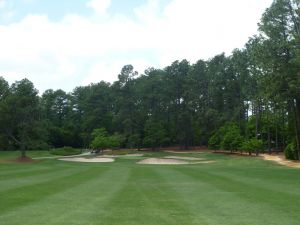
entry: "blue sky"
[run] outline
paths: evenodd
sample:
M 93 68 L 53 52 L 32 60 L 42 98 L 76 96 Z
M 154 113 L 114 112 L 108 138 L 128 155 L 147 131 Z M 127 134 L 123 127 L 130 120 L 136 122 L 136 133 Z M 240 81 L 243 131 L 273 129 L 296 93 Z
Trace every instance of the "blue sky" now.
M 141 73 L 149 67 L 163 68 L 175 60 L 186 59 L 193 63 L 200 59 L 208 59 L 217 54 L 224 52 L 228 54 L 235 48 L 242 48 L 250 36 L 256 33 L 257 25 L 264 10 L 271 4 L 272 0 L 132 0 L 128 1 L 122 0 L 0 0 L 0 75 L 11 83 L 26 77 L 32 81 L 41 92 L 49 88 L 70 91 L 77 86 L 98 82 L 102 80 L 112 82 L 116 80 L 117 76 L 123 65 L 131 64 Z
M 52 21 L 59 21 L 67 14 L 73 13 L 82 15 L 83 16 L 88 16 L 92 13 L 93 9 L 86 7 L 87 0 L 11 0 L 9 1 L 7 0 L 5 4 L 5 8 L 3 7 L 1 11 L 5 13 L 7 10 L 15 15 L 7 18 L 1 18 L 1 23 L 5 24 L 18 21 L 28 14 L 47 14 Z M 134 17 L 134 8 L 145 4 L 148 0 L 128 0 L 130 1 L 122 0 L 113 0 L 107 11 L 112 14 L 121 14 L 126 15 L 130 17 Z M 159 2 L 163 8 L 170 0 L 163 0 Z

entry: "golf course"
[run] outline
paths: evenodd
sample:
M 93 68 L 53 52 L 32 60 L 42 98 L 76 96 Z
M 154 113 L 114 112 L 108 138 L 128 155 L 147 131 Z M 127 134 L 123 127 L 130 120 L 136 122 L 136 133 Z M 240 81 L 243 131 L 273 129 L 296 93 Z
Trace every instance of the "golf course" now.
M 18 163 L 11 160 L 18 156 L 19 152 L 0 152 L 0 225 L 27 225 L 56 224 L 85 225 L 89 224 L 156 225 L 178 224 L 217 225 L 290 225 L 299 224 L 300 218 L 299 210 L 300 202 L 300 170 L 281 165 L 255 157 L 246 157 L 200 152 L 180 154 L 167 152 L 146 152 L 140 155 L 129 155 L 114 157 L 114 162 L 77 162 L 57 160 L 56 158 L 47 158 L 50 154 L 46 151 L 29 151 L 27 155 L 35 159 L 33 163 Z M 186 159 L 187 164 L 170 165 L 161 165 L 139 164 L 138 162 L 150 158 L 162 159 L 171 158 L 181 158 Z

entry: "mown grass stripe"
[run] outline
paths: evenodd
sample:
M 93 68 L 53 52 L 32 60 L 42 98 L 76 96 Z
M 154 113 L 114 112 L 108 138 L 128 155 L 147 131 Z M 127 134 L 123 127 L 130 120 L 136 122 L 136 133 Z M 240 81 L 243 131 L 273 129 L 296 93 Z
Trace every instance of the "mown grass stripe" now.
M 85 174 L 91 172 L 93 168 L 88 167 L 83 169 L 76 169 L 70 174 L 66 174 L 60 177 L 59 176 L 53 177 L 47 181 L 23 186 L 8 190 L 4 192 L 0 192 L 1 205 L 0 206 L 0 215 L 8 211 L 19 207 L 25 205 L 32 204 L 36 201 L 40 201 L 41 199 L 45 198 L 54 194 L 81 184 L 81 183 L 85 182 L 89 179 L 91 179 L 95 176 L 97 176 L 97 173 L 92 176 L 93 172 L 90 176 L 82 176 Z
M 56 170 L 36 171 L 38 173 L 33 173 L 32 175 L 28 175 L 23 177 L 13 178 L 5 180 L 1 180 L 0 183 L 0 193 L 4 191 L 7 191 L 11 189 L 16 189 L 28 186 L 29 185 L 38 185 L 42 183 L 50 181 L 50 180 L 59 178 L 67 176 L 72 174 L 77 173 L 77 169 L 75 172 L 74 169 L 68 168 L 67 169 L 56 171 L 58 170 Z
M 105 223 L 116 224 L 119 219 L 118 217 L 114 218 L 114 215 L 118 215 L 124 218 L 121 224 L 190 224 L 194 224 L 189 211 L 187 211 L 181 199 L 172 191 L 158 171 L 154 170 L 154 167 L 142 166 L 137 166 L 136 168 L 131 170 L 130 177 L 127 183 L 111 201 L 108 207 L 112 209 L 111 213 L 103 217 Z
M 20 207 L 17 215 L 14 211 L 10 211 L 0 217 L 0 221 L 7 221 L 11 224 L 18 224 L 20 214 L 32 225 L 42 223 L 45 224 L 97 224 L 101 223 L 101 215 L 111 210 L 106 205 L 114 195 L 123 185 L 127 183 L 127 170 L 123 168 L 121 175 L 119 168 L 109 167 L 92 167 L 81 175 L 86 178 L 83 182 L 82 180 L 79 185 L 72 185 L 50 195 L 46 195 L 43 199 L 32 204 Z M 36 217 L 37 213 L 38 212 L 39 217 Z M 17 218 L 13 219 L 15 215 Z
M 294 208 L 295 212 L 296 212 L 299 205 L 299 199 L 291 199 L 292 196 L 279 196 L 277 192 L 272 192 L 271 190 L 262 188 L 258 185 L 252 184 L 252 185 L 219 175 L 206 170 L 200 170 L 197 168 L 181 169 L 183 168 L 176 168 L 177 172 L 183 174 L 180 178 L 181 182 L 188 177 L 190 181 L 190 188 L 187 188 L 184 192 L 182 189 L 178 189 L 178 185 L 175 185 L 178 195 L 184 195 L 186 199 L 189 199 L 194 212 L 196 208 L 201 209 L 210 219 L 212 224 L 241 224 L 245 223 L 250 224 L 262 224 L 262 221 L 266 220 L 265 222 L 269 224 L 286 224 L 285 218 L 286 214 L 283 209 L 284 205 L 289 205 L 289 209 Z M 273 214 L 282 215 L 274 220 L 271 218 L 262 218 L 261 215 L 262 211 L 267 214 Z M 294 224 L 299 219 L 299 215 L 294 214 L 290 224 Z M 195 184 L 200 183 L 199 189 L 195 189 Z M 252 216 L 247 216 L 248 213 Z

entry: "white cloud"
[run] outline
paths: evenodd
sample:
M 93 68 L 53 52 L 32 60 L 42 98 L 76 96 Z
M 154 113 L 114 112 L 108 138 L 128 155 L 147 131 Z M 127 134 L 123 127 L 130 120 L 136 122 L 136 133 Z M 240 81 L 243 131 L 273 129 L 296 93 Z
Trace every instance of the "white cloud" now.
M 59 22 L 51 22 L 47 15 L 28 15 L 19 22 L 6 25 L 0 25 L 0 74 L 11 82 L 17 79 L 21 79 L 26 76 L 35 83 L 36 87 L 42 91 L 48 88 L 61 88 L 69 91 L 76 86 L 104 80 L 111 82 L 115 80 L 123 65 L 132 64 L 141 73 L 150 66 L 159 67 L 165 67 L 175 60 L 185 58 L 193 63 L 200 58 L 206 59 L 222 52 L 230 53 L 232 49 L 243 47 L 249 37 L 256 32 L 257 26 L 262 13 L 272 0 L 201 0 L 197 1 L 191 0 L 173 0 L 164 9 L 160 9 L 159 0 L 149 0 L 146 4 L 133 10 L 137 19 L 132 19 L 124 15 L 109 15 L 109 19 L 99 20 L 74 14 L 67 15 Z M 100 1 L 93 0 L 89 2 L 89 7 L 93 7 L 98 13 L 105 13 L 111 2 L 106 0 Z
M 6 4 L 6 0 L 0 0 L 0 9 L 4 8 Z
M 87 4 L 88 7 L 92 8 L 95 12 L 99 14 L 103 14 L 106 13 L 106 12 L 109 7 L 111 3 L 111 0 L 90 0 Z

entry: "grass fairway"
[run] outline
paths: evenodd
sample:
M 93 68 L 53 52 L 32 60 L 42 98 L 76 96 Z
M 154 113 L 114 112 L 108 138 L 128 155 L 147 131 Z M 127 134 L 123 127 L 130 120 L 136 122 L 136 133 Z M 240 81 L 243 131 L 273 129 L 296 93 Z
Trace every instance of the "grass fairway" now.
M 234 157 L 208 153 L 206 154 L 185 154 L 180 156 L 196 156 L 216 161 L 216 163 L 208 164 L 182 165 L 137 165 L 138 157 L 132 158 L 118 158 L 112 163 L 88 163 L 68 162 L 51 159 L 44 159 L 32 164 L 0 163 L 0 225 L 50 225 L 54 224 L 79 225 L 106 224 L 131 225 L 173 225 L 178 224 L 190 225 L 195 224 L 206 225 L 297 225 L 300 220 L 300 169 L 292 169 L 254 158 L 240 157 Z M 8 158 L 13 156 L 6 153 L 0 152 L 0 158 Z M 156 157 L 165 155 L 167 153 L 154 153 L 149 155 Z

